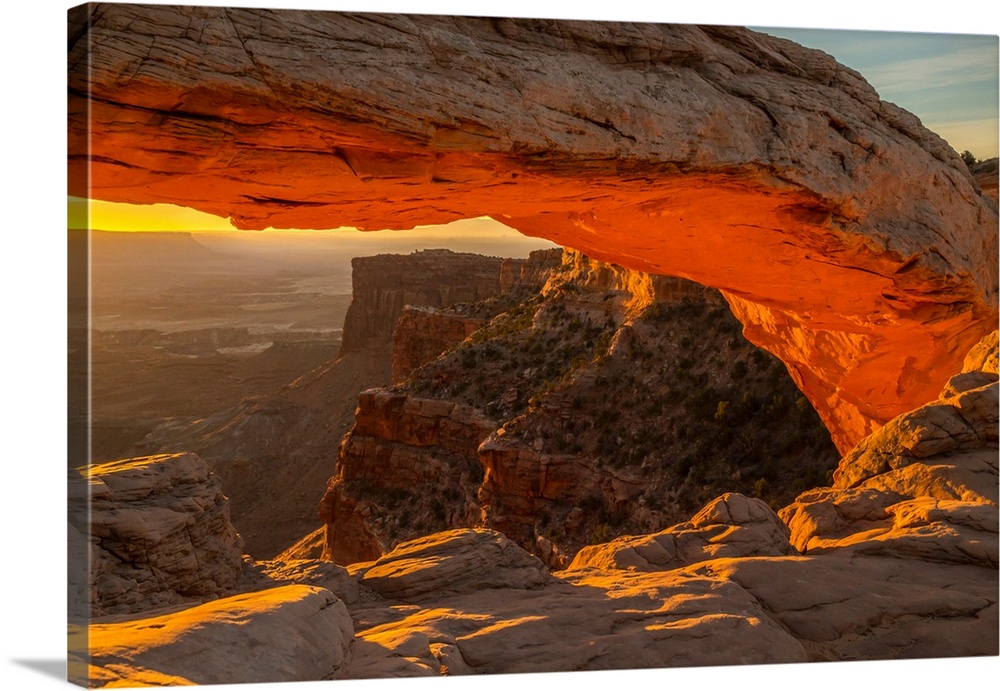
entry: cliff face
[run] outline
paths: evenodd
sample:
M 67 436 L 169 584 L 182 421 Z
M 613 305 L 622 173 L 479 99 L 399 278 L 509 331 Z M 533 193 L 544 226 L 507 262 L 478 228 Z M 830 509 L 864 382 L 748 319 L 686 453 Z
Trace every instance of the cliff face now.
M 405 306 L 400 315 L 392 335 L 392 379 L 394 383 L 401 381 L 414 370 L 437 357 L 449 347 L 459 344 L 486 323 L 483 319 L 426 308 Z
M 409 255 L 380 255 L 372 257 L 359 257 L 352 260 L 353 297 L 345 319 L 341 354 L 369 347 L 384 347 L 391 342 L 393 331 L 405 305 L 446 307 L 456 303 L 484 300 L 500 291 L 500 269 L 503 259 L 441 250 L 425 250 Z
M 78 11 L 69 58 L 70 193 L 115 201 L 181 203 L 234 220 L 239 227 L 400 228 L 489 215 L 527 234 L 544 237 L 603 261 L 650 273 L 681 276 L 724 291 L 751 339 L 784 361 L 844 452 L 888 420 L 933 398 L 972 345 L 994 328 L 997 318 L 997 210 L 953 150 L 912 115 L 885 101 L 857 74 L 825 54 L 742 28 L 534 20 L 96 4 Z
M 674 523 L 721 491 L 734 489 L 775 502 L 789 501 L 800 489 L 823 483 L 837 460 L 826 432 L 780 365 L 745 341 L 720 294 L 686 281 L 634 272 L 591 260 L 575 252 L 564 252 L 542 289 L 510 291 L 483 303 L 463 304 L 459 312 L 436 311 L 422 321 L 437 339 L 439 320 L 494 316 L 482 327 L 436 359 L 416 369 L 392 389 L 367 392 L 360 397 L 357 424 L 345 438 L 321 512 L 327 524 L 327 554 L 342 563 L 372 559 L 403 540 L 446 528 L 480 526 L 495 528 L 555 566 L 564 566 L 581 546 L 622 533 L 655 530 Z M 413 320 L 395 333 L 416 340 Z
M 501 261 L 499 273 L 499 295 L 492 299 L 479 301 L 477 305 L 467 303 L 447 309 L 412 305 L 405 307 L 396 322 L 392 335 L 393 361 L 393 383 L 399 383 L 420 366 L 436 358 L 446 350 L 460 343 L 498 314 L 511 307 L 520 300 L 540 291 L 548 280 L 553 270 L 561 265 L 562 249 L 532 251 L 526 259 L 505 258 Z M 462 270 L 463 264 L 443 261 L 439 268 L 445 273 Z
M 330 475 L 341 439 L 354 423 L 358 392 L 392 382 L 393 359 L 420 361 L 430 339 L 442 350 L 454 338 L 444 324 L 435 330 L 440 320 L 478 323 L 488 314 L 438 318 L 428 313 L 430 331 L 422 330 L 422 336 L 407 343 L 405 325 L 395 347 L 392 341 L 393 330 L 406 305 L 443 307 L 465 300 L 484 300 L 500 292 L 501 267 L 507 260 L 436 250 L 403 255 L 383 255 L 353 259 L 355 294 L 345 319 L 341 356 L 272 392 L 245 399 L 236 407 L 194 420 L 178 419 L 165 421 L 143 442 L 148 452 L 166 452 L 182 449 L 194 451 L 220 476 L 232 501 L 233 521 L 246 542 L 247 550 L 257 558 L 273 557 L 307 533 L 323 525 L 315 513 Z
M 483 477 L 475 449 L 497 427 L 497 423 L 472 406 L 373 389 L 359 395 L 356 424 L 341 445 L 337 475 L 331 480 L 320 506 L 320 516 L 326 524 L 325 557 L 343 565 L 377 558 L 400 542 L 400 536 L 426 535 L 453 526 L 479 525 L 480 511 L 475 492 Z

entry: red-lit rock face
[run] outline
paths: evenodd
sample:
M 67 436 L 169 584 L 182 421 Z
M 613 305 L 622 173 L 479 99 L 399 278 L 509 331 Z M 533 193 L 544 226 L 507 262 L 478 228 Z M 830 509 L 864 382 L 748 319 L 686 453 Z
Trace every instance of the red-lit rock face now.
M 997 316 L 997 213 L 954 152 L 910 114 L 881 100 L 862 78 L 822 53 L 741 29 L 710 27 L 113 5 L 92 5 L 88 30 L 81 15 L 70 17 L 70 194 L 135 203 L 171 202 L 230 217 L 239 228 L 352 226 L 397 229 L 482 215 L 627 268 L 685 277 L 723 290 L 752 340 L 780 356 L 830 428 L 842 451 L 894 416 L 934 398 L 972 345 L 995 327 Z

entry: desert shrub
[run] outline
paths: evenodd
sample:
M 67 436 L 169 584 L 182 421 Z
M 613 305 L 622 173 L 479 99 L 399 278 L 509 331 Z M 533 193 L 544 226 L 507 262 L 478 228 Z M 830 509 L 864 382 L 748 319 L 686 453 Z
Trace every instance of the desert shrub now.
M 765 477 L 760 477 L 754 484 L 753 491 L 753 495 L 758 498 L 763 498 L 768 492 L 768 481 Z
M 589 544 L 594 545 L 608 542 L 612 540 L 612 534 L 611 527 L 606 523 L 599 523 L 592 530 L 589 537 Z
M 964 150 L 960 155 L 964 163 L 969 167 L 971 167 L 976 164 L 980 162 L 980 160 L 968 150 Z
M 717 407 L 714 418 L 717 421 L 721 421 L 725 420 L 727 410 L 729 406 L 729 401 L 723 400 L 724 401 L 719 401 Z

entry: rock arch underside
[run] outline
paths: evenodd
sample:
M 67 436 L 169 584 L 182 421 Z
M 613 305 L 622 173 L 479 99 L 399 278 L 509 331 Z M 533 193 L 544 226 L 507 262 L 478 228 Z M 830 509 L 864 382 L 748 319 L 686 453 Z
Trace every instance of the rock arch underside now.
M 88 5 L 70 20 L 69 78 L 70 194 L 137 204 L 171 202 L 232 219 L 237 227 L 403 229 L 482 216 L 627 268 L 684 277 L 722 290 L 750 340 L 779 356 L 822 417 L 842 452 L 902 412 L 934 399 L 973 345 L 997 326 L 997 211 L 952 149 L 913 115 L 881 99 L 860 75 L 820 52 L 741 28 L 570 21 L 301 12 L 195 7 Z

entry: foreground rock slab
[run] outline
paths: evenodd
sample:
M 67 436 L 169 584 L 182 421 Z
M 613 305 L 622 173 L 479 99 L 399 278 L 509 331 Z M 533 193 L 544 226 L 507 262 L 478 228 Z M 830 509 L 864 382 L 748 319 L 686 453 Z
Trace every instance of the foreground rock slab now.
M 796 553 L 788 541 L 788 529 L 775 513 L 761 500 L 730 493 L 722 496 L 711 502 L 688 522 L 677 525 L 654 535 L 621 537 L 611 542 L 582 549 L 568 567 L 569 571 L 591 567 L 597 567 L 646 571 L 664 571 L 720 557 L 781 556 Z
M 89 631 L 91 664 L 106 671 L 97 672 L 99 686 L 101 680 L 114 682 L 114 675 L 127 682 L 148 682 L 153 670 L 171 683 L 205 684 L 320 680 L 334 677 L 341 668 L 354 633 L 346 607 L 328 590 L 308 586 L 290 585 L 264 591 L 225 598 L 174 613 L 137 620 L 91 625 Z
M 915 557 L 934 562 L 978 565 L 995 569 L 1000 561 L 1000 541 L 998 537 L 998 471 L 1000 424 L 998 420 L 997 339 L 996 331 L 971 350 L 962 372 L 949 379 L 938 399 L 894 419 L 862 442 L 843 458 L 835 474 L 833 487 L 807 491 L 779 513 L 791 530 L 791 542 L 799 551 L 811 554 L 828 551 Z

